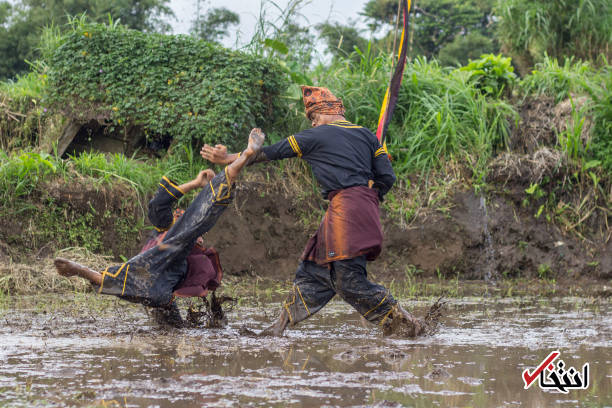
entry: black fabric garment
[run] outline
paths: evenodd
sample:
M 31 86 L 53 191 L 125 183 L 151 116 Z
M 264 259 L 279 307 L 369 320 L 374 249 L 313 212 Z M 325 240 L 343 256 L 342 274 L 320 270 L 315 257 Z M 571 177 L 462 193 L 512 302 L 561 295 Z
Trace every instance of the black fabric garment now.
M 221 172 L 215 176 L 208 186 L 203 188 L 181 217 L 172 225 L 161 243 L 146 251 L 139 254 L 123 264 L 110 267 L 102 272 L 103 278 L 102 285 L 98 286 L 94 285 L 100 293 L 114 295 L 126 300 L 154 307 L 161 307 L 168 306 L 172 300 L 175 287 L 185 278 L 187 271 L 187 257 L 193 248 L 197 238 L 212 228 L 233 198 L 231 186 L 228 184 L 225 172 Z
M 292 326 L 316 313 L 322 308 L 337 294 L 354 308 L 370 322 L 382 324 L 389 314 L 396 302 L 387 289 L 380 285 L 373 283 L 367 279 L 365 255 L 356 258 L 331 262 L 329 268 L 309 261 L 304 261 L 299 264 L 294 281 L 292 293 L 283 306 L 289 314 L 290 323 Z
M 309 163 L 317 180 L 321 187 L 322 195 L 326 200 L 330 192 L 355 186 L 367 186 L 370 180 L 374 181 L 374 188 L 378 189 L 381 200 L 394 183 L 396 178 L 386 151 L 380 144 L 376 137 L 369 129 L 344 121 L 338 121 L 327 125 L 323 125 L 303 131 L 273 145 L 264 147 L 262 151 L 270 161 L 293 157 L 301 157 Z
M 157 192 L 149 202 L 148 207 L 148 218 L 158 232 L 166 231 L 172 226 L 174 219 L 172 209 L 173 205 L 183 196 L 183 193 L 176 184 L 166 177 L 164 176 L 160 182 Z

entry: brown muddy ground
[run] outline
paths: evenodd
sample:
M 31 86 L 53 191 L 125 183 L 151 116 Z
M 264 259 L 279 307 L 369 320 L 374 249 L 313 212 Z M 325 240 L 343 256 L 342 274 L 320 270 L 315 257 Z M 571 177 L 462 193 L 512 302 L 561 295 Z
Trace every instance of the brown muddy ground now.
M 609 301 L 570 298 L 542 301 L 535 298 L 517 298 L 500 301 L 472 298 L 451 301 L 440 333 L 416 340 L 384 339 L 376 328 L 363 324 L 356 313 L 343 303 L 333 301 L 320 313 L 279 339 L 242 337 L 239 332 L 244 325 L 255 331 L 262 329 L 272 318 L 278 303 L 242 304 L 229 313 L 230 326 L 223 329 L 199 329 L 163 330 L 153 325 L 142 308 L 108 298 L 89 295 L 77 295 L 77 299 L 49 297 L 3 299 L 0 314 L 0 405 L 14 407 L 112 406 L 121 407 L 151 406 L 160 407 L 227 406 L 329 407 L 362 406 L 394 407 L 399 406 L 510 406 L 609 406 L 612 402 L 612 376 L 610 356 L 612 345 L 612 308 Z M 559 349 L 566 364 L 578 367 L 590 362 L 590 388 L 564 394 L 539 389 L 536 385 L 524 391 L 521 373 L 525 368 L 533 368 L 554 349 Z M 411 309 L 423 314 L 430 302 L 403 302 Z

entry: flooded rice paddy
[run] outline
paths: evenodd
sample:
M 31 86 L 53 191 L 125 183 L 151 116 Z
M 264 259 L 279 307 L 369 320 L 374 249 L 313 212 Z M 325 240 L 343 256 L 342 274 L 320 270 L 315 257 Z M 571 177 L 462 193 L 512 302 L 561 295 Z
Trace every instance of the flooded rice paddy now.
M 488 407 L 612 406 L 612 308 L 609 301 L 573 298 L 560 300 L 516 299 L 494 300 L 473 299 L 451 300 L 439 334 L 416 340 L 384 339 L 376 328 L 362 322 L 357 314 L 340 301 L 333 301 L 320 313 L 279 339 L 245 337 L 240 334 L 243 325 L 255 331 L 262 329 L 274 316 L 279 302 L 237 307 L 229 313 L 229 326 L 224 329 L 195 329 L 165 330 L 152 323 L 143 308 L 93 295 L 79 295 L 75 303 L 71 297 L 10 300 L 0 312 L 0 407 L 65 406 L 138 407 L 268 406 L 311 407 L 397 406 Z M 568 394 L 540 389 L 536 383 L 525 391 L 521 374 L 524 369 L 535 369 L 550 352 L 558 349 L 565 364 L 580 369 L 587 361 L 590 365 L 588 389 L 570 390 Z M 431 302 L 403 302 L 422 313 Z

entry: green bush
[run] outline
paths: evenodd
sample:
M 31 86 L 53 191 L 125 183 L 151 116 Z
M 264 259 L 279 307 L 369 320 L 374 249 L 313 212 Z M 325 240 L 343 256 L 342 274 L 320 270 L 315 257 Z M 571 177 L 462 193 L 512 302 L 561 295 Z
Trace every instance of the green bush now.
M 559 59 L 568 56 L 572 55 L 579 59 L 594 60 L 602 53 L 610 54 L 610 41 L 612 37 L 612 2 L 608 0 L 498 0 L 498 6 L 496 12 L 499 18 L 498 29 L 498 37 L 508 51 L 517 56 L 524 57 L 528 65 L 542 60 L 546 54 Z
M 608 69 L 604 86 L 600 88 L 594 87 L 589 87 L 589 92 L 594 102 L 592 107 L 593 117 L 593 140 L 590 149 L 594 157 L 600 161 L 602 166 L 606 171 L 610 179 L 612 179 L 612 70 Z
M 514 73 L 514 69 L 511 64 L 511 58 L 507 57 L 503 57 L 500 55 L 486 54 L 481 56 L 479 60 L 470 61 L 467 66 L 460 68 L 460 70 L 469 73 L 468 80 L 476 86 L 483 94 L 496 97 L 500 97 L 504 93 L 509 94 L 511 87 L 517 79 Z
M 561 66 L 556 58 L 545 56 L 544 60 L 536 65 L 533 71 L 521 81 L 521 87 L 522 91 L 525 95 L 538 96 L 544 95 L 553 97 L 556 103 L 560 102 L 568 98 L 571 93 L 586 93 L 585 89 L 591 84 L 597 81 L 597 74 L 588 62 L 576 61 L 572 58 L 566 58 Z
M 71 30 L 52 41 L 45 42 L 44 57 L 48 63 L 48 105 L 76 120 L 96 119 L 118 127 L 141 126 L 148 136 L 169 135 L 181 144 L 220 142 L 234 147 L 243 145 L 251 127 L 264 127 L 273 120 L 278 110 L 277 97 L 285 88 L 285 77 L 272 61 L 230 50 L 189 37 L 142 33 L 116 25 L 90 24 L 82 21 L 73 21 Z
M 469 156 L 482 168 L 496 147 L 504 146 L 509 130 L 509 121 L 517 114 L 511 105 L 501 100 L 485 96 L 469 81 L 464 73 L 441 67 L 437 62 L 418 59 L 406 66 L 397 106 L 386 136 L 389 150 L 394 160 L 394 168 L 400 175 L 415 171 L 422 172 L 441 165 L 453 157 L 462 158 Z M 328 87 L 343 100 L 347 110 L 347 119 L 376 131 L 381 105 L 389 79 L 391 65 L 386 57 L 372 56 L 366 52 L 361 56 L 361 60 L 356 62 L 350 59 L 314 73 L 320 84 Z

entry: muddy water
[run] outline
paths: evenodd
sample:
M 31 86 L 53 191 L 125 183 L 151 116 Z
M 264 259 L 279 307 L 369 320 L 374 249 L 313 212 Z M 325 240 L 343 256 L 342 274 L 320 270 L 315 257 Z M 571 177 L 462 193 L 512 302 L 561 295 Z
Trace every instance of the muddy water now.
M 415 406 L 419 407 L 440 406 L 521 406 L 538 407 L 561 406 L 612 406 L 612 308 L 609 301 L 577 299 L 544 302 L 533 299 L 489 300 L 452 300 L 441 331 L 432 337 L 412 341 L 382 338 L 376 329 L 364 324 L 346 305 L 334 301 L 320 313 L 279 339 L 241 337 L 238 331 L 243 324 L 254 330 L 262 329 L 278 305 L 238 307 L 230 313 L 230 326 L 225 329 L 197 329 L 166 331 L 151 323 L 143 309 L 118 302 L 102 307 L 72 307 L 69 299 L 62 299 L 60 307 L 50 308 L 45 300 L 21 301 L 0 312 L 0 406 L 119 406 L 123 407 L 280 406 L 312 407 L 325 406 Z M 554 349 L 559 349 L 566 364 L 581 369 L 584 363 L 590 363 L 589 389 L 572 391 L 567 394 L 539 389 L 537 384 L 524 391 L 521 373 L 525 368 L 534 368 Z M 427 306 L 425 302 L 405 303 L 423 312 Z

